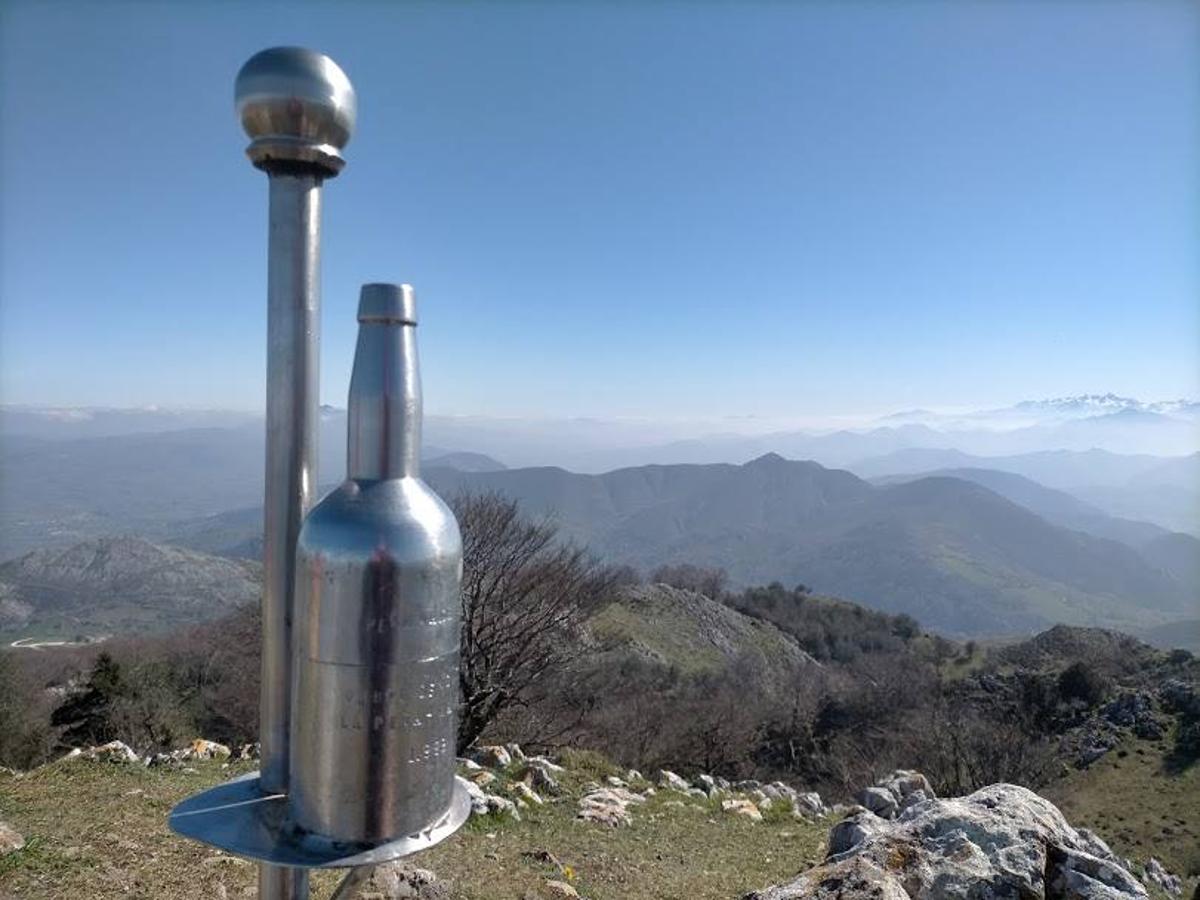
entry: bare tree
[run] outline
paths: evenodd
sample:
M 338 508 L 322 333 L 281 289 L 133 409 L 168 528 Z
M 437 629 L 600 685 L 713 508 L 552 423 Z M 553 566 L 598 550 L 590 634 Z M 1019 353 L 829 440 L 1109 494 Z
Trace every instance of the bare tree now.
M 727 572 L 720 567 L 706 568 L 686 563 L 675 565 L 662 565 L 650 575 L 650 582 L 667 584 L 677 588 L 694 591 L 715 600 L 722 600 L 728 580 Z
M 461 700 L 458 743 L 460 751 L 471 744 L 498 715 L 512 707 L 530 704 L 542 685 L 568 665 L 582 651 L 576 633 L 584 617 L 610 592 L 614 576 L 581 548 L 560 540 L 553 522 L 530 520 L 521 515 L 515 502 L 494 494 L 462 495 L 453 504 L 463 537 L 464 561 L 460 676 Z

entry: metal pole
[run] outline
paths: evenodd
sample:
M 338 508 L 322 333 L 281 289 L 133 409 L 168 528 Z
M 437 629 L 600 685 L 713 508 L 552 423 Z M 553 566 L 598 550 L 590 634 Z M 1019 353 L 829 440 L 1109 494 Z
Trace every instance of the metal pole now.
M 286 792 L 288 784 L 291 665 L 290 640 L 295 546 L 301 520 L 314 501 L 318 449 L 319 291 L 320 190 L 317 176 L 275 174 L 270 179 L 266 436 L 262 682 L 260 703 L 261 781 L 265 792 Z
M 313 502 L 316 485 L 318 437 L 320 179 L 312 174 L 271 174 L 269 203 L 266 446 L 264 526 L 264 575 L 260 709 L 261 783 L 265 792 L 287 793 L 289 780 L 292 597 L 294 588 L 294 551 L 301 520 Z M 308 896 L 307 870 L 259 865 L 259 898 L 302 900 Z
M 262 677 L 260 705 L 261 783 L 264 793 L 286 793 L 289 785 L 291 658 L 295 544 L 300 524 L 316 493 L 318 407 L 320 189 L 323 179 L 335 176 L 344 165 L 340 152 L 353 131 L 357 102 L 349 80 L 331 59 L 303 48 L 272 48 L 253 56 L 239 72 L 235 90 L 236 104 L 243 126 L 252 141 L 247 153 L 254 165 L 268 173 L 270 188 L 268 260 L 268 340 L 264 522 L 264 592 L 262 606 Z M 259 897 L 263 900 L 307 900 L 308 871 L 262 863 L 259 868 Z

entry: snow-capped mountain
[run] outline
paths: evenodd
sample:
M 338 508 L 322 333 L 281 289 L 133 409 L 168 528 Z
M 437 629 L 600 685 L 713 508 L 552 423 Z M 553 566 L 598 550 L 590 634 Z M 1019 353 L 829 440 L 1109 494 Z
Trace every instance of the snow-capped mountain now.
M 1132 411 L 1167 415 L 1178 414 L 1195 414 L 1199 403 L 1184 399 L 1150 402 L 1144 402 L 1134 398 L 1124 397 L 1112 393 L 1102 394 L 1088 394 L 1039 400 L 1025 400 L 1014 405 L 1010 410 L 1022 413 L 1058 417 L 1080 418 Z

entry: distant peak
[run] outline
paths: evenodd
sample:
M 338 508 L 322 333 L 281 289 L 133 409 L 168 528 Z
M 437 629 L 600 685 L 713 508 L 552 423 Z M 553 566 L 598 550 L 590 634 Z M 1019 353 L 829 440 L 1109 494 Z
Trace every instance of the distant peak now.
M 746 463 L 745 466 L 751 466 L 774 465 L 785 464 L 789 461 L 776 452 L 768 452 Z

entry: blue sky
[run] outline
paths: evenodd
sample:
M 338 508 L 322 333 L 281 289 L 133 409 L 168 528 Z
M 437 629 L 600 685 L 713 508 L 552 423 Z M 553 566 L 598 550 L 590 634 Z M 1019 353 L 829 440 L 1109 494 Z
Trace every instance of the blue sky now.
M 3 4 L 0 27 L 0 402 L 65 405 L 261 407 L 264 369 L 266 180 L 246 162 L 230 94 L 238 66 L 262 46 L 302 43 L 332 54 L 356 83 L 361 110 L 345 173 L 325 188 L 323 401 L 343 405 L 351 358 L 357 286 L 371 280 L 411 281 L 417 288 L 427 405 L 432 412 L 493 415 L 700 418 L 853 414 L 920 406 L 994 406 L 1026 397 L 1109 390 L 1150 399 L 1200 395 L 1200 5 L 1187 2 L 944 3 L 195 4 Z

